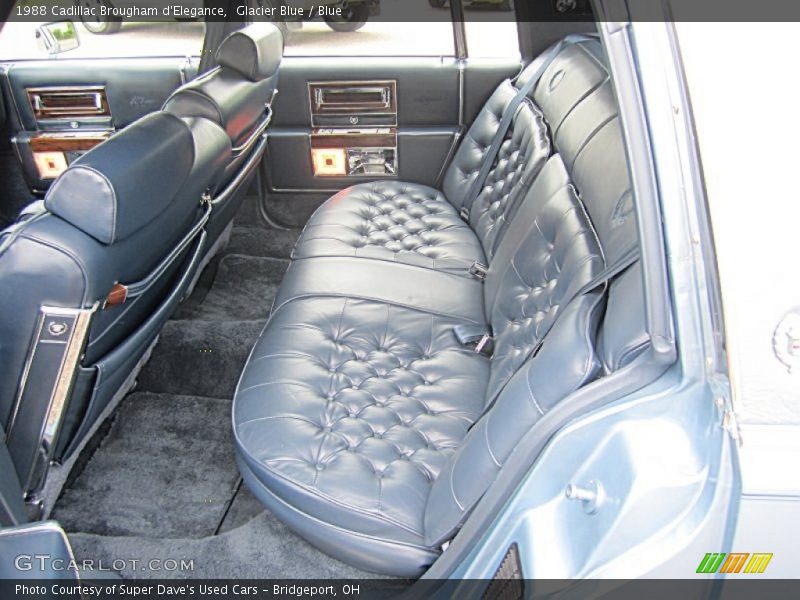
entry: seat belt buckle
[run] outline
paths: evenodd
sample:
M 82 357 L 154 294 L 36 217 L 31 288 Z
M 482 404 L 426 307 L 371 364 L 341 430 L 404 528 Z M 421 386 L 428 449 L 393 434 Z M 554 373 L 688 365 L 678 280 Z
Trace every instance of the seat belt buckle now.
M 488 267 L 479 261 L 475 261 L 469 268 L 469 274 L 476 279 L 480 281 L 484 281 L 486 279 L 488 271 Z
M 484 354 L 491 357 L 494 343 L 493 336 L 487 333 L 488 334 L 484 334 L 474 347 L 474 351 L 479 354 Z
M 493 337 L 486 327 L 481 325 L 474 325 L 460 324 L 453 327 L 453 332 L 459 343 L 463 346 L 471 346 L 473 351 L 480 354 L 491 355 L 493 348 Z
M 470 215 L 470 211 L 468 207 L 464 206 L 462 206 L 459 212 L 460 217 L 464 220 L 464 221 L 469 222 Z

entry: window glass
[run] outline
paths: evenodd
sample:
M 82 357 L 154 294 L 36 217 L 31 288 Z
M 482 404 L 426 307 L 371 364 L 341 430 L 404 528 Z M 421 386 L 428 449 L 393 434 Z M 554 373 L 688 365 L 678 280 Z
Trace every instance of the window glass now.
M 349 13 L 341 16 L 289 21 L 280 24 L 286 31 L 286 56 L 451 56 L 455 54 L 453 29 L 448 1 L 425 0 L 408 3 L 399 0 L 378 2 L 353 3 Z M 78 47 L 58 55 L 67 58 L 161 56 L 185 56 L 200 55 L 206 26 L 202 21 L 132 22 L 105 17 L 76 17 L 73 22 L 80 41 Z M 467 45 L 470 56 L 520 58 L 517 27 L 509 4 L 498 0 L 490 0 L 477 4 L 465 1 Z M 35 16 L 15 21 L 13 16 L 22 10 L 42 5 L 41 0 L 18 0 L 11 14 L 12 21 L 5 24 L 0 34 L 0 59 L 42 59 L 50 55 L 36 37 L 37 26 L 55 17 L 42 15 L 40 22 L 26 22 Z M 129 0 L 133 4 L 145 6 L 152 0 Z M 181 4 L 193 4 L 198 0 L 181 0 Z M 413 16 L 414 21 L 402 21 Z
M 465 25 L 468 54 L 472 57 L 499 58 L 507 58 L 520 59 L 520 54 L 517 24 L 513 20 L 513 12 L 510 17 L 503 18 L 501 17 L 496 20 L 467 21 Z
M 201 53 L 206 25 L 201 21 L 133 22 L 98 19 L 83 21 L 77 17 L 74 22 L 79 41 L 78 47 L 59 54 L 57 58 L 96 58 L 119 57 L 174 56 L 196 56 Z M 45 22 L 54 21 L 53 17 L 44 16 L 40 22 L 12 21 L 5 23 L 0 33 L 0 60 L 44 59 L 50 56 L 47 50 L 37 38 L 37 28 Z M 11 13 L 12 19 L 18 8 L 35 4 L 26 0 L 19 0 Z
M 355 31 L 334 31 L 329 24 L 321 20 L 299 23 L 291 23 L 285 50 L 286 56 L 450 56 L 454 55 L 453 27 L 450 21 L 426 22 L 406 22 L 368 21 Z

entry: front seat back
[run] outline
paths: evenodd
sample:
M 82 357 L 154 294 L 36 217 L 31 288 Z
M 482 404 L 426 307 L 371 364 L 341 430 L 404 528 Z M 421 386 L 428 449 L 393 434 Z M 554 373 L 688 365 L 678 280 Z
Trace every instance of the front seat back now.
M 10 454 L 25 493 L 38 490 L 49 462 L 70 453 L 130 375 L 183 294 L 205 245 L 204 227 L 210 209 L 206 192 L 218 184 L 230 156 L 230 140 L 215 123 L 202 119 L 184 119 L 158 111 L 139 120 L 77 160 L 54 182 L 45 198 L 27 210 L 16 224 L 0 234 L 0 379 L 0 422 L 6 429 Z
M 224 128 L 231 141 L 233 153 L 221 186 L 226 188 L 214 198 L 212 214 L 207 228 L 210 248 L 230 222 L 239 206 L 252 176 L 266 148 L 265 131 L 271 119 L 271 102 L 277 90 L 278 71 L 283 55 L 283 37 L 279 29 L 270 23 L 254 23 L 229 35 L 220 45 L 216 57 L 219 67 L 177 89 L 165 103 L 164 110 L 182 117 L 201 117 L 212 120 Z

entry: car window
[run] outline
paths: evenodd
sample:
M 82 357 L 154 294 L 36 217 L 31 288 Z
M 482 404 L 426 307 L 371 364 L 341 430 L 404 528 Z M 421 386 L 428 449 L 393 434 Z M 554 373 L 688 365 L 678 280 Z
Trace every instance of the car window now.
M 494 21 L 472 20 L 465 22 L 465 29 L 468 53 L 472 57 L 499 58 L 509 58 L 520 59 L 520 52 L 517 25 L 513 20 L 513 12 L 510 17 Z
M 449 2 L 445 0 L 417 0 L 391 1 L 364 0 L 349 3 L 346 12 L 336 17 L 329 16 L 309 21 L 298 20 L 286 22 L 287 33 L 286 55 L 305 56 L 451 56 L 455 54 L 454 34 Z M 483 57 L 519 57 L 517 26 L 510 3 L 504 0 L 488 0 L 480 2 L 464 1 L 469 55 Z
M 288 24 L 289 30 L 284 55 L 292 56 L 454 56 L 453 28 L 451 21 L 431 22 L 389 22 L 381 20 L 373 22 L 368 21 L 354 31 L 334 31 L 329 24 L 323 21 L 314 21 Z
M 201 54 L 205 32 L 205 22 L 198 20 L 136 22 L 119 19 L 105 18 L 75 17 L 73 21 L 79 41 L 78 47 L 59 54 L 59 58 L 137 57 L 158 56 L 196 56 Z M 57 20 L 52 14 L 38 15 L 25 13 L 42 4 L 28 0 L 19 0 L 12 10 L 10 19 L 0 31 L 0 59 L 11 60 L 44 59 L 51 55 L 37 38 L 37 28 L 45 23 Z
M 282 21 L 281 27 L 286 37 L 285 55 L 290 56 L 453 56 L 455 52 L 454 36 L 448 0 L 415 0 L 413 5 L 401 2 L 365 0 L 348 3 L 342 11 L 308 19 L 290 16 L 242 14 L 243 19 Z M 133 21 L 96 14 L 96 16 L 72 16 L 79 41 L 78 47 L 60 54 L 65 58 L 160 56 L 195 56 L 201 54 L 205 31 L 203 20 Z M 497 0 L 481 3 L 465 2 L 466 32 L 469 56 L 519 58 L 517 27 L 509 3 Z M 37 28 L 44 23 L 58 19 L 51 11 L 39 14 L 44 4 L 39 0 L 18 0 L 11 13 L 11 19 L 0 32 L 0 58 L 7 60 L 48 58 L 50 54 L 37 37 Z M 153 0 L 116 0 L 114 8 L 123 11 L 129 3 L 140 9 L 150 5 Z M 273 6 L 272 0 L 255 0 L 256 5 Z M 307 5 L 311 0 L 295 0 L 294 4 Z M 184 0 L 179 4 L 190 7 L 195 1 Z M 89 4 L 94 6 L 97 2 L 76 2 L 75 6 Z

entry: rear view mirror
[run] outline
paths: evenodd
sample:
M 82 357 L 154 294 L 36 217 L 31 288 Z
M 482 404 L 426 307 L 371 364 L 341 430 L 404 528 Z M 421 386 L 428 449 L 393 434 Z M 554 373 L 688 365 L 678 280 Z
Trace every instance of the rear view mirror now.
M 58 21 L 44 24 L 36 29 L 36 37 L 39 44 L 51 55 L 63 53 L 77 48 L 80 44 L 77 31 L 74 25 L 71 21 Z

